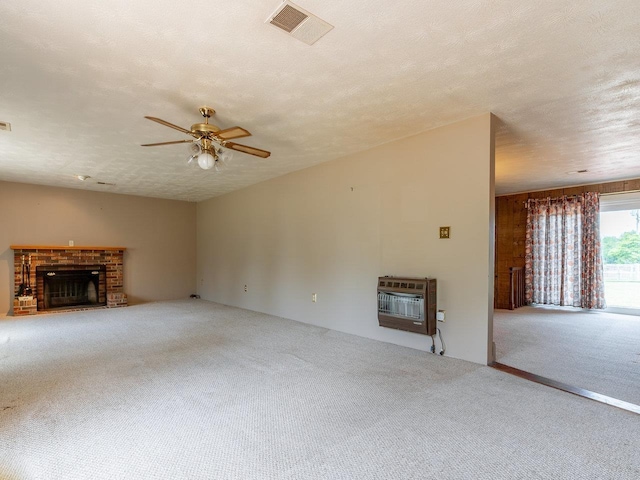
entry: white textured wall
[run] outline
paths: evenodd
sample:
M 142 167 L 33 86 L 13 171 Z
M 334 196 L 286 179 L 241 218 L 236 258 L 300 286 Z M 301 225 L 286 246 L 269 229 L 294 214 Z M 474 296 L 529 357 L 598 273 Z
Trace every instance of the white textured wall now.
M 376 309 L 376 280 L 379 275 L 431 276 L 438 279 L 438 307 L 447 311 L 447 323 L 439 323 L 447 344 L 447 355 L 485 364 L 489 357 L 493 285 L 493 150 L 492 116 L 487 114 L 297 172 L 197 204 L 198 291 L 205 299 L 281 316 L 371 338 L 427 350 L 432 342 L 427 336 L 378 327 Z M 451 226 L 451 240 L 438 239 L 439 226 Z M 318 303 L 311 303 L 311 293 L 318 293 Z
M 122 246 L 127 248 L 124 258 L 124 289 L 130 304 L 155 300 L 186 298 L 196 289 L 196 222 L 196 204 L 187 202 L 14 183 L 0 182 L 0 315 L 8 313 L 12 307 L 13 286 L 13 253 L 10 244 L 35 245 L 68 245 L 69 240 L 73 240 L 76 246 Z

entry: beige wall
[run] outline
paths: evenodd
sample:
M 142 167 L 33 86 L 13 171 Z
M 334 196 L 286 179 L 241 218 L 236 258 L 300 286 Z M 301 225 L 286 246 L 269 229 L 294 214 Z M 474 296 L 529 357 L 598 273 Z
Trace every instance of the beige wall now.
M 73 240 L 76 246 L 122 246 L 127 248 L 124 259 L 124 290 L 128 295 L 130 304 L 154 300 L 186 298 L 196 289 L 196 240 L 196 207 L 194 203 L 23 184 L 0 182 L 0 315 L 8 313 L 12 307 L 13 283 L 13 251 L 8 247 L 12 244 L 41 245 L 68 245 L 69 240 Z
M 447 311 L 447 323 L 439 323 L 447 345 L 447 355 L 485 364 L 490 358 L 493 293 L 493 141 L 492 116 L 487 114 L 261 183 L 240 191 L 197 204 L 198 292 L 206 299 L 298 320 L 345 332 L 425 350 L 431 346 L 431 340 L 425 336 L 378 327 L 376 309 L 376 280 L 379 275 L 431 276 L 438 279 L 438 307 Z M 451 240 L 438 239 L 438 226 L 451 226 Z M 311 303 L 312 292 L 318 294 L 318 303 Z

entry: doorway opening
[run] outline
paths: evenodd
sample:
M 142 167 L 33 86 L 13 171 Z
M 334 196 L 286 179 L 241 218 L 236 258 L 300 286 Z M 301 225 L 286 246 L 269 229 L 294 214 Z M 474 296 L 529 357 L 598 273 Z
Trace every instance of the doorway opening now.
M 600 233 L 603 249 L 604 297 L 608 308 L 604 310 L 588 310 L 575 307 L 562 307 L 550 305 L 530 305 L 506 311 L 506 305 L 494 311 L 494 339 L 496 343 L 496 368 L 557 388 L 640 414 L 640 386 L 636 380 L 640 340 L 640 279 L 635 276 L 635 264 L 640 264 L 640 242 L 635 242 L 640 236 L 640 221 L 633 210 L 640 210 L 640 192 L 603 195 L 600 198 Z M 503 279 L 508 279 L 500 269 L 501 263 L 517 267 L 526 254 L 525 245 L 526 197 L 515 195 L 502 201 L 497 232 L 498 244 L 503 249 L 495 267 Z M 510 283 L 503 281 L 499 292 L 510 291 Z M 619 225 L 610 228 L 612 222 Z

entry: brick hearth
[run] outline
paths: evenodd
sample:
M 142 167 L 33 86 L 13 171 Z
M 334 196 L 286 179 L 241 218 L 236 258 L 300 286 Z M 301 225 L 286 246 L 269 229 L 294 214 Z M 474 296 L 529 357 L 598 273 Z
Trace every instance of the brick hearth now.
M 38 308 L 38 288 L 42 288 L 41 281 L 39 285 L 36 278 L 36 266 L 47 265 L 106 265 L 106 308 L 122 307 L 127 305 L 127 296 L 123 290 L 123 260 L 125 248 L 121 247 L 69 247 L 12 245 L 11 247 L 14 251 L 14 277 L 15 281 L 14 302 L 14 315 L 30 315 L 39 313 Z M 17 296 L 19 292 L 19 287 L 22 282 L 22 260 L 23 254 L 26 262 L 31 261 L 30 285 L 33 291 L 30 296 Z M 69 310 L 83 309 L 83 307 L 70 307 Z

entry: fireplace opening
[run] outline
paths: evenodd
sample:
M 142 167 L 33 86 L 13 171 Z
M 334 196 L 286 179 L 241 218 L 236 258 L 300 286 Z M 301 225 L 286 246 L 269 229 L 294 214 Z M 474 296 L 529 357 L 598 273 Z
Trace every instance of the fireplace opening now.
M 42 265 L 36 267 L 37 295 L 37 310 L 67 309 L 74 307 L 89 307 L 106 305 L 106 265 Z

